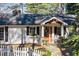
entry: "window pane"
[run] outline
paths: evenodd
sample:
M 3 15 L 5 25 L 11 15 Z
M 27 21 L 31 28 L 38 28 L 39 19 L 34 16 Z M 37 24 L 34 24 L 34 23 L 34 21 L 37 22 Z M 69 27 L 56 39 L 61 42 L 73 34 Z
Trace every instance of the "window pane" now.
M 30 33 L 31 35 L 35 35 L 35 28 L 34 27 L 30 27 Z

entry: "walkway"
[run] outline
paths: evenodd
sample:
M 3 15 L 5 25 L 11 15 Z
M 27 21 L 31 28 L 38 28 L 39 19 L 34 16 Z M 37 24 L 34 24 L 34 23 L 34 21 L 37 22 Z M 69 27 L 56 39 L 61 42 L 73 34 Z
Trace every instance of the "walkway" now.
M 52 51 L 52 56 L 62 56 L 62 53 L 60 49 L 55 45 L 48 45 L 44 47 L 46 47 L 46 48 Z

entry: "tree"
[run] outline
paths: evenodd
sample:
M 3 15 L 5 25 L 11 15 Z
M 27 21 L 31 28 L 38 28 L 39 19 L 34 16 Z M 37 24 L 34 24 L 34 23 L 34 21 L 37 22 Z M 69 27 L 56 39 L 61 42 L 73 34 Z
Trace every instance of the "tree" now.
M 69 36 L 68 40 L 64 40 L 66 41 L 62 44 L 64 44 L 64 48 L 65 46 L 70 55 L 74 56 L 78 56 L 79 54 L 79 34 L 75 32 L 70 35 L 72 36 Z
M 79 3 L 67 3 L 66 7 L 67 5 L 67 14 L 72 14 L 76 15 L 76 20 L 74 21 L 77 21 L 73 24 L 76 25 L 74 27 L 76 31 L 77 25 L 79 22 Z
M 67 13 L 70 14 L 79 14 L 79 3 L 67 3 L 66 5 L 67 9 Z
M 49 3 L 51 4 L 47 3 L 31 3 L 33 4 L 28 4 L 28 8 L 27 8 L 29 12 L 39 14 L 47 14 L 52 13 L 56 13 L 56 11 L 59 5 L 58 3 L 52 3 L 54 4 Z

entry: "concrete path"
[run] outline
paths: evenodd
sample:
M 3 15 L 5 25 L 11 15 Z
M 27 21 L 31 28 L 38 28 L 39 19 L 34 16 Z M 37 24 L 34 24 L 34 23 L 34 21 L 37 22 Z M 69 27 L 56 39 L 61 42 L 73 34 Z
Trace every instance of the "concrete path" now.
M 52 56 L 62 56 L 62 53 L 60 49 L 55 45 L 49 45 L 47 46 L 46 47 L 46 48 L 52 51 Z

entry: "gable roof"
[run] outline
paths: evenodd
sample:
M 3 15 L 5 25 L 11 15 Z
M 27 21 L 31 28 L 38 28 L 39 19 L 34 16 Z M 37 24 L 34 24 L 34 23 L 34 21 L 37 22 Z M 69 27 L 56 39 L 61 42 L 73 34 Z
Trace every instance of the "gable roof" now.
M 69 16 L 68 15 L 59 15 L 57 14 L 55 15 L 55 14 L 44 15 L 44 14 L 23 14 L 23 15 L 13 16 L 13 19 L 12 16 L 7 15 L 7 17 L 3 18 L 3 17 L 0 17 L 0 25 L 9 25 L 10 24 L 10 25 L 16 24 L 16 25 L 27 25 L 27 24 L 30 24 L 30 25 L 35 24 L 36 25 L 36 24 L 40 24 L 52 18 L 55 17 L 61 20 L 60 21 L 63 21 L 63 23 L 67 23 L 68 24 L 74 23 L 75 20 L 75 17 Z M 8 18 L 7 18 L 8 17 Z M 11 18 L 12 18 L 12 19 Z
M 63 25 L 67 25 L 68 24 L 64 22 L 60 19 L 56 17 L 53 17 L 41 23 L 42 24 L 44 24 L 50 21 L 55 19 L 56 20 L 63 24 Z

